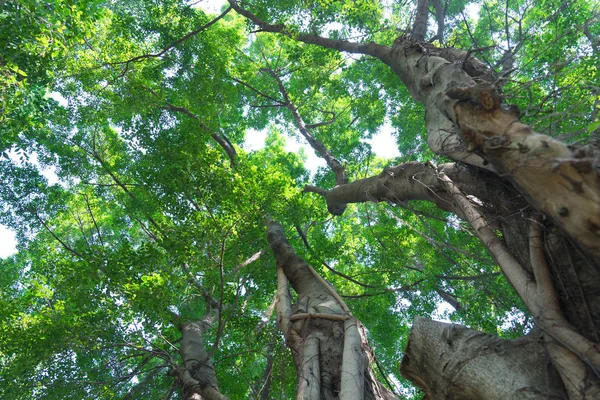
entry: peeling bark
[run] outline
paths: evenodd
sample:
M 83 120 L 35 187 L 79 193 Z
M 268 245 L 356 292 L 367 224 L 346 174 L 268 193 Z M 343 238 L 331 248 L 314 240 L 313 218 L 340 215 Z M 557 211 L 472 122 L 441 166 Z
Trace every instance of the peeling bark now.
M 561 375 L 566 378 L 576 378 L 572 383 L 569 379 L 563 381 L 573 399 L 594 397 L 600 393 L 600 381 L 597 376 L 600 371 L 600 346 L 577 332 L 566 319 L 560 308 L 559 301 L 544 254 L 541 224 L 535 219 L 530 223 L 529 244 L 530 264 L 533 271 L 534 280 L 532 281 L 524 268 L 506 248 L 489 226 L 485 219 L 447 176 L 440 174 L 440 179 L 472 225 L 477 235 L 492 255 L 535 319 L 537 324 L 545 333 L 546 340 L 550 342 L 549 350 Z M 584 362 L 590 369 L 589 374 L 586 370 Z
M 454 116 L 452 104 L 447 104 L 445 91 L 454 87 L 471 86 L 482 80 L 491 80 L 492 76 L 484 65 L 473 57 L 469 58 L 466 52 L 456 49 L 438 49 L 434 46 L 402 35 L 392 47 L 371 42 L 367 43 L 358 43 L 321 37 L 317 35 L 291 32 L 283 25 L 277 25 L 266 23 L 249 11 L 243 8 L 234 0 L 228 0 L 235 11 L 249 19 L 265 32 L 280 33 L 302 42 L 345 52 L 370 55 L 379 59 L 390 67 L 401 79 L 415 100 L 423 102 L 428 111 L 426 123 L 428 132 L 428 143 L 432 151 L 486 169 L 486 164 L 479 155 L 466 151 L 466 146 L 462 141 Z M 462 62 L 457 62 L 457 54 L 464 54 Z
M 519 122 L 514 112 L 505 109 L 500 106 L 500 98 L 492 87 L 487 85 L 479 85 L 463 89 L 453 89 L 447 92 L 451 98 L 460 100 L 454 107 L 459 125 L 467 141 L 473 149 L 479 151 L 492 163 L 496 170 L 510 179 L 522 192 L 526 194 L 534 205 L 561 226 L 575 240 L 580 243 L 596 256 L 600 256 L 600 161 L 600 151 L 591 147 L 580 151 L 550 137 L 532 131 L 530 127 Z

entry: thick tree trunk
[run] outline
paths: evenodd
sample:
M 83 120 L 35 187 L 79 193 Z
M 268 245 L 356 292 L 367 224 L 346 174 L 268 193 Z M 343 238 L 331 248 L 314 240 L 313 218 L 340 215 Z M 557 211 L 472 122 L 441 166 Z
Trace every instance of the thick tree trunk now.
M 297 373 L 298 385 L 298 399 L 331 400 L 339 399 L 346 400 L 389 400 L 398 398 L 376 380 L 370 368 L 370 352 L 366 337 L 359 328 L 360 323 L 352 315 L 333 287 L 321 278 L 302 258 L 298 257 L 285 238 L 282 226 L 275 222 L 269 222 L 267 228 L 267 237 L 277 261 L 278 288 L 277 299 L 277 315 L 278 323 L 286 339 L 286 343 L 291 350 Z M 292 304 L 288 286 L 288 281 L 292 286 L 298 295 L 297 303 Z
M 510 399 L 565 399 L 566 392 L 559 375 L 553 365 L 542 340 L 537 336 L 526 336 L 516 340 L 505 340 L 455 324 L 449 324 L 417 317 L 414 322 L 405 354 L 400 367 L 401 373 L 424 391 L 430 399 L 499 400 Z

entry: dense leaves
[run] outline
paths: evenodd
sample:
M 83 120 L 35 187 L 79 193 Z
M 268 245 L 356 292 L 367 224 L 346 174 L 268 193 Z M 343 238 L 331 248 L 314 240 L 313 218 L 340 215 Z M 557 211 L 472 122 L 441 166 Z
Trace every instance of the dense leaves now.
M 305 152 L 288 151 L 290 142 L 305 142 L 285 102 L 292 102 L 316 138 L 344 164 L 351 182 L 380 172 L 383 167 L 406 161 L 436 160 L 425 144 L 424 111 L 388 67 L 368 57 L 359 58 L 257 31 L 232 10 L 219 18 L 190 2 L 19 1 L 0 4 L 0 222 L 18 233 L 19 253 L 0 261 L 0 395 L 4 398 L 160 398 L 181 396 L 169 373 L 178 363 L 179 322 L 200 320 L 207 308 L 207 293 L 222 305 L 220 319 L 205 336 L 205 347 L 211 348 L 221 391 L 232 398 L 294 398 L 296 381 L 291 359 L 274 321 L 275 261 L 265 249 L 264 222 L 268 216 L 282 222 L 293 246 L 335 287 L 365 326 L 380 362 L 378 374 L 398 391 L 415 394 L 396 370 L 412 319 L 417 315 L 445 318 L 509 338 L 527 332 L 532 323 L 519 299 L 468 226 L 429 203 L 411 202 L 401 206 L 365 204 L 350 207 L 343 217 L 331 219 L 321 198 L 301 190 L 306 183 L 329 189 L 336 184 L 331 170 L 307 165 Z M 501 74 L 508 51 L 517 56 L 504 73 L 506 96 L 536 128 L 572 141 L 598 137 L 600 28 L 597 2 L 451 2 L 446 10 L 443 43 L 468 50 Z M 265 20 L 334 37 L 377 41 L 391 45 L 399 34 L 409 29 L 413 11 L 409 5 L 367 1 L 258 1 L 243 2 Z M 368 140 L 383 129 L 396 139 L 401 157 L 391 160 L 372 153 Z M 267 135 L 263 146 L 252 137 L 261 131 Z

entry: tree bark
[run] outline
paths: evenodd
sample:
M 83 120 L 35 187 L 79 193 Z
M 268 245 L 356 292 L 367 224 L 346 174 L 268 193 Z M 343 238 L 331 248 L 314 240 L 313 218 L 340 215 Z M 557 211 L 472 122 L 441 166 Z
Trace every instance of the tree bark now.
M 267 223 L 267 238 L 277 262 L 278 287 L 277 298 L 277 321 L 291 350 L 297 373 L 298 399 L 349 400 L 390 400 L 398 398 L 376 380 L 370 369 L 366 336 L 360 334 L 358 327 L 359 323 L 332 286 L 317 274 L 302 258 L 298 257 L 286 239 L 281 225 L 273 221 Z M 288 286 L 289 282 L 299 296 L 297 302 L 292 304 Z
M 455 324 L 448 324 L 419 317 L 415 318 L 408 343 L 400 368 L 401 373 L 424 391 L 430 399 L 484 399 L 489 400 L 520 399 L 564 399 L 566 395 L 564 386 L 546 351 L 543 341 L 538 338 L 526 336 L 516 340 L 505 340 Z
M 202 399 L 211 400 L 229 400 L 226 396 L 222 395 L 218 387 L 216 373 L 203 343 L 203 335 L 210 326 L 212 321 L 212 316 L 207 313 L 201 321 L 181 323 L 179 329 L 182 335 L 182 339 L 180 349 L 180 353 L 183 360 L 182 366 L 176 371 L 182 386 L 183 395 L 185 400 L 198 400 Z
M 429 0 L 419 0 L 417 4 L 415 15 L 415 21 L 411 33 L 411 35 L 415 40 L 424 41 L 427 30 L 427 25 L 429 12 L 428 5 Z
M 325 197 L 329 212 L 334 215 L 342 215 L 349 203 L 376 202 L 385 201 L 398 204 L 412 200 L 426 200 L 434 203 L 443 210 L 453 212 L 461 216 L 461 210 L 455 206 L 452 200 L 443 187 L 437 177 L 437 171 L 442 171 L 477 192 L 476 187 L 479 181 L 468 170 L 455 163 L 448 163 L 440 165 L 437 169 L 431 164 L 427 163 L 409 162 L 393 167 L 386 168 L 378 175 L 355 181 L 345 185 L 341 185 L 329 190 L 325 190 L 311 186 L 306 186 L 303 191 L 317 193 Z

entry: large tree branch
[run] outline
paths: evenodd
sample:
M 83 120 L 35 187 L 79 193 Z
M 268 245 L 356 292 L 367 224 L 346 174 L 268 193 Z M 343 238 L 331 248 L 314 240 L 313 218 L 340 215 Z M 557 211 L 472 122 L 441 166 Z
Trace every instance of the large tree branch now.
M 590 146 L 580 149 L 565 144 L 550 137 L 535 132 L 528 126 L 518 120 L 516 110 L 507 110 L 500 106 L 500 99 L 493 87 L 482 84 L 466 88 L 452 89 L 447 92 L 448 96 L 458 101 L 454 106 L 457 121 L 466 140 L 472 149 L 480 152 L 501 173 L 514 182 L 519 189 L 529 197 L 536 208 L 552 218 L 559 225 L 574 239 L 583 245 L 596 256 L 600 256 L 600 166 L 598 162 L 600 155 L 600 149 Z
M 310 269 L 310 267 L 301 257 L 297 256 L 294 250 L 285 237 L 283 227 L 278 223 L 270 220 L 267 224 L 267 240 L 276 259 L 277 263 L 283 270 L 295 291 L 301 294 L 311 292 L 329 296 L 330 292 L 317 278 Z
M 278 322 L 284 333 L 288 346 L 293 349 L 293 356 L 298 375 L 298 398 L 318 400 L 324 398 L 333 398 L 339 396 L 340 400 L 349 400 L 362 399 L 370 391 L 380 391 L 389 395 L 378 397 L 388 399 L 395 398 L 368 373 L 368 359 L 365 353 L 368 344 L 365 337 L 361 337 L 358 327 L 359 322 L 351 315 L 350 310 L 332 286 L 317 274 L 303 259 L 296 255 L 293 249 L 286 239 L 282 225 L 270 220 L 267 224 L 267 239 L 277 261 L 278 287 L 277 302 Z M 288 289 L 288 278 L 298 294 L 298 302 L 292 307 Z M 330 382 L 339 378 L 340 385 L 334 388 Z M 340 362 L 341 355 L 342 361 L 340 366 L 332 365 Z M 339 342 L 343 335 L 343 346 Z M 340 391 L 334 395 L 335 389 Z
M 304 192 L 315 192 L 325 197 L 329 212 L 334 215 L 342 215 L 348 203 L 379 202 L 386 201 L 394 203 L 401 203 L 411 200 L 425 200 L 433 202 L 442 209 L 460 214 L 460 210 L 455 208 L 451 199 L 440 184 L 436 176 L 435 168 L 425 163 L 410 162 L 398 166 L 385 168 L 379 175 L 359 180 L 327 190 L 322 189 L 311 186 L 306 186 Z M 462 176 L 468 176 L 460 173 L 460 169 L 456 164 L 451 163 L 441 165 L 440 168 L 458 179 Z
M 239 6 L 237 0 L 228 0 L 229 4 L 234 10 L 254 23 L 264 32 L 276 33 L 280 33 L 299 41 L 309 44 L 313 44 L 340 51 L 359 54 L 366 54 L 381 58 L 383 55 L 391 50 L 388 46 L 377 44 L 372 42 L 368 43 L 357 43 L 344 40 L 340 40 L 325 38 L 317 35 L 292 32 L 284 25 L 280 24 L 275 25 L 265 22 L 249 11 Z
M 180 353 L 184 363 L 176 371 L 182 383 L 184 395 L 186 399 L 193 399 L 193 394 L 198 394 L 203 398 L 210 400 L 229 400 L 226 396 L 222 395 L 218 387 L 216 374 L 208 353 L 204 347 L 203 342 L 203 335 L 211 324 L 214 319 L 208 312 L 200 321 L 183 323 L 179 325 L 179 329 L 182 335 Z
M 533 399 L 563 399 L 565 394 L 560 378 L 554 369 L 549 367 L 547 352 L 541 341 L 533 337 L 526 336 L 516 340 L 507 340 L 455 324 L 448 324 L 419 317 L 415 317 L 400 367 L 400 373 L 426 392 L 426 399 L 508 399 L 523 396 Z
M 411 33 L 412 38 L 419 41 L 424 41 L 427 30 L 427 24 L 429 11 L 428 6 L 429 0 L 419 0 L 417 4 L 415 19 Z
M 591 367 L 592 371 L 600 376 L 600 346 L 584 337 L 571 327 L 560 310 L 558 300 L 545 259 L 541 237 L 541 231 L 536 220 L 530 234 L 530 252 L 535 281 L 531 280 L 523 267 L 506 248 L 487 223 L 485 219 L 460 190 L 444 173 L 440 173 L 439 178 L 448 192 L 461 209 L 478 236 L 492 255 L 533 316 L 544 331 L 548 332 L 551 337 L 578 356 Z

